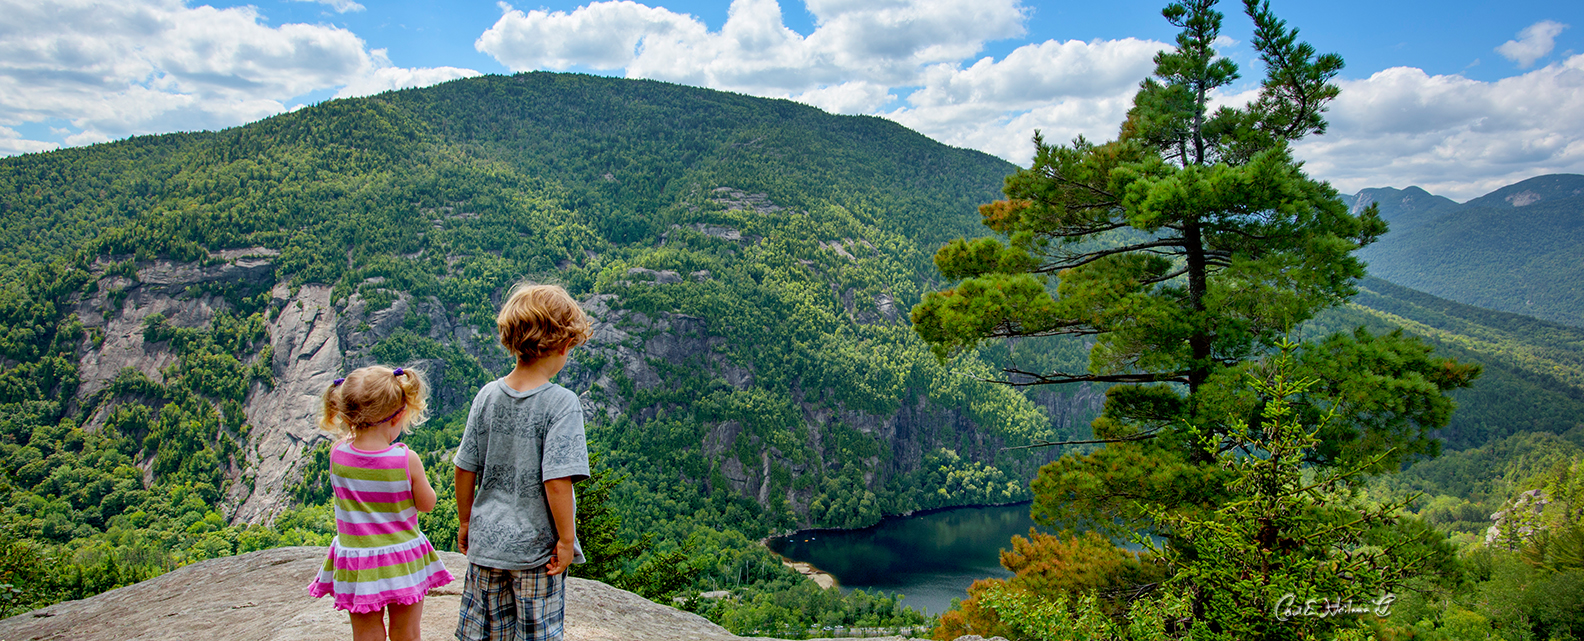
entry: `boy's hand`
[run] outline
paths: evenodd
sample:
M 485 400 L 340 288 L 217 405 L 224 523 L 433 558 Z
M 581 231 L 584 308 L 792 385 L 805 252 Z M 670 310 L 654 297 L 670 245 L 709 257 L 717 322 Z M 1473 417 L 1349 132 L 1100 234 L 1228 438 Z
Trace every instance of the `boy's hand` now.
M 460 521 L 457 537 L 457 546 L 460 553 L 466 554 L 468 551 L 468 535 L 469 525 L 467 521 Z
M 546 567 L 548 575 L 554 576 L 566 570 L 572 562 L 575 556 L 574 541 L 562 539 L 557 542 L 554 553 Z

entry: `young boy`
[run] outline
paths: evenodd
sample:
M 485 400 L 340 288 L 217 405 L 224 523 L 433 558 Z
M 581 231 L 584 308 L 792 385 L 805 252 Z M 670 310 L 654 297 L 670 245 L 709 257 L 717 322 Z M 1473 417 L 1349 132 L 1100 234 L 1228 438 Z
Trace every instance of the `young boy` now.
M 565 366 L 570 349 L 588 340 L 591 326 L 585 314 L 565 290 L 557 286 L 521 284 L 514 288 L 496 318 L 501 342 L 518 360 L 513 372 L 484 386 L 475 397 L 454 462 L 459 526 L 458 545 L 470 561 L 464 585 L 456 637 L 463 641 L 493 639 L 560 640 L 563 629 L 565 569 L 584 560 L 576 538 L 573 482 L 589 477 L 589 467 L 580 402 L 574 393 L 549 381 Z

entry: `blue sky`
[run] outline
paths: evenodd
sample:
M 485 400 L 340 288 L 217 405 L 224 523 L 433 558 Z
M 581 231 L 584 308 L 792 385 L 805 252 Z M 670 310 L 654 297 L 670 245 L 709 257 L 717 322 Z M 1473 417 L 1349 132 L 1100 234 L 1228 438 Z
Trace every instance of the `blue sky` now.
M 256 3 L 131 0 L 104 6 L 87 0 L 0 0 L 0 153 L 22 153 L 151 133 L 234 126 L 305 104 L 485 73 L 546 69 L 649 78 L 802 101 L 836 113 L 865 113 L 891 118 L 944 142 L 1026 162 L 1034 128 L 1053 138 L 1112 136 L 1137 82 L 1149 71 L 1148 57 L 1176 35 L 1154 2 L 1033 2 L 1013 0 L 744 0 L 507 4 L 471 1 L 271 0 Z M 1348 63 L 1330 134 L 1298 148 L 1311 172 L 1350 192 L 1365 187 L 1419 185 L 1462 201 L 1535 174 L 1584 171 L 1584 3 L 1548 1 L 1485 2 L 1275 1 L 1272 6 L 1322 52 L 1339 52 Z M 1238 2 L 1226 2 L 1225 53 L 1244 67 L 1245 82 L 1222 97 L 1231 103 L 1246 100 L 1261 73 L 1247 46 L 1249 27 Z
M 1526 27 L 1545 18 L 1582 27 L 1566 30 L 1556 38 L 1556 55 L 1584 51 L 1584 3 L 1551 0 L 1506 2 L 1354 0 L 1275 2 L 1274 9 L 1322 51 L 1341 53 L 1348 62 L 1347 76 L 1360 77 L 1392 66 L 1418 67 L 1432 74 L 1459 74 L 1487 82 L 1512 75 L 1516 68 L 1493 50 Z M 324 4 L 279 0 L 264 3 L 212 2 L 213 7 L 257 6 L 270 24 L 327 23 L 346 27 L 365 39 L 371 48 L 388 48 L 394 64 L 411 67 L 462 66 L 488 73 L 508 73 L 507 67 L 472 46 L 478 35 L 498 21 L 503 12 L 496 2 L 462 0 L 450 2 L 366 2 L 362 11 L 338 13 Z M 999 58 L 1025 43 L 1046 40 L 1144 38 L 1170 42 L 1176 31 L 1159 16 L 1163 3 L 1132 1 L 1028 3 L 1027 36 L 988 42 L 981 54 Z M 729 1 L 646 2 L 699 18 L 714 31 L 726 22 Z M 816 19 L 799 2 L 783 2 L 784 25 L 805 36 L 813 32 Z M 1238 41 L 1246 41 L 1249 29 L 1238 2 L 1225 0 L 1220 8 L 1227 15 L 1226 33 Z M 588 2 L 527 2 L 512 5 L 521 10 L 573 11 Z

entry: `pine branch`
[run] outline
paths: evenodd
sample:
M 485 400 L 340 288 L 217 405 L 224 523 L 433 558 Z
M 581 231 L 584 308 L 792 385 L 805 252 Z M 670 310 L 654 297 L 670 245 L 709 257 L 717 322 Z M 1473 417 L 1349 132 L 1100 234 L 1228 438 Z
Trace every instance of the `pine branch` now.
M 1146 440 L 1159 436 L 1159 430 L 1147 433 L 1118 439 L 1103 439 L 1049 442 L 1041 442 L 1022 446 L 1004 447 L 999 451 L 1006 451 L 1066 445 L 1099 444 L 1119 443 Z
M 1003 368 L 1003 372 L 1012 375 L 1028 377 L 1033 380 L 1020 382 L 994 379 L 975 378 L 984 382 L 1020 387 L 1050 384 L 1060 384 L 1080 382 L 1119 383 L 1188 382 L 1188 371 L 1160 373 L 1117 374 L 1112 375 L 1072 374 L 1061 373 L 1041 374 L 1013 368 Z
M 1052 273 L 1088 264 L 1109 256 L 1143 251 L 1158 247 L 1185 247 L 1184 239 L 1173 237 L 1145 243 L 1140 243 L 1102 250 L 1057 257 L 1062 261 L 1033 270 L 1032 273 Z

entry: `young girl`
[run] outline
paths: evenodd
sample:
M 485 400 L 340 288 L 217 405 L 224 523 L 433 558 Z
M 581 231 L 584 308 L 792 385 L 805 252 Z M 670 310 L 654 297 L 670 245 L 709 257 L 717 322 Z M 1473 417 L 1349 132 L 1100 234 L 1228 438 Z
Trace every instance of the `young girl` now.
M 313 597 L 334 594 L 335 608 L 349 611 L 355 641 L 384 641 L 387 637 L 384 616 L 389 611 L 389 639 L 420 639 L 422 601 L 428 590 L 454 580 L 417 526 L 417 513 L 433 510 L 437 495 L 425 475 L 421 459 L 404 445 L 391 443 L 408 428 L 425 420 L 427 390 L 419 372 L 369 365 L 335 381 L 324 394 L 320 428 L 342 436 L 331 448 L 330 463 L 338 536 L 333 539 L 326 562 L 308 589 Z

